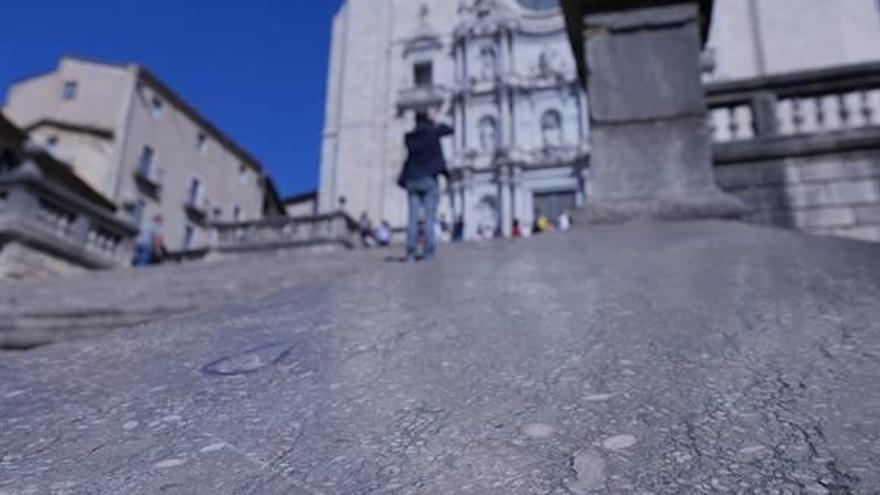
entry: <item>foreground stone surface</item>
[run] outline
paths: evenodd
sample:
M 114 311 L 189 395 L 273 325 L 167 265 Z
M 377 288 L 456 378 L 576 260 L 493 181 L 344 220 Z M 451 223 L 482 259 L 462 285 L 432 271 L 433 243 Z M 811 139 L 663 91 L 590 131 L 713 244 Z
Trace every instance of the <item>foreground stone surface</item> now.
M 287 289 L 258 301 L 78 343 L 68 343 L 0 358 L 0 493 L 253 494 L 621 494 L 742 493 L 873 494 L 880 491 L 880 267 L 876 245 L 810 237 L 735 224 L 707 223 L 603 227 L 523 241 L 448 248 L 432 263 L 415 265 L 375 263 L 353 274 Z

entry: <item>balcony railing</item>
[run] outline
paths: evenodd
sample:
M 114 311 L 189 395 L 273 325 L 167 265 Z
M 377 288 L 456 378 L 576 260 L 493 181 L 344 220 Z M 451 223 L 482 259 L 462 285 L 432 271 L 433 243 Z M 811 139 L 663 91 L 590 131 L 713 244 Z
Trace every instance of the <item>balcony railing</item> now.
M 400 90 L 398 95 L 397 104 L 398 112 L 402 112 L 410 110 L 422 110 L 442 104 L 448 91 L 445 87 L 437 85 L 425 85 L 423 86 L 417 86 Z
M 214 224 L 216 235 L 215 250 L 222 252 L 258 251 L 315 246 L 337 246 L 351 249 L 358 245 L 359 231 L 357 223 L 347 215 L 341 212 L 335 213 L 302 217 L 281 217 L 241 223 L 222 223 Z
M 154 199 L 158 200 L 161 192 L 162 186 L 161 173 L 153 174 L 145 174 L 142 170 L 137 170 L 134 175 L 137 183 L 141 191 Z
M 198 224 L 203 224 L 207 220 L 210 209 L 210 203 L 205 197 L 205 199 L 194 201 L 188 201 L 184 203 L 184 209 L 189 219 Z
M 710 126 L 715 143 L 735 142 L 771 137 L 819 134 L 880 126 L 880 64 L 871 63 L 738 81 L 710 84 L 707 88 Z

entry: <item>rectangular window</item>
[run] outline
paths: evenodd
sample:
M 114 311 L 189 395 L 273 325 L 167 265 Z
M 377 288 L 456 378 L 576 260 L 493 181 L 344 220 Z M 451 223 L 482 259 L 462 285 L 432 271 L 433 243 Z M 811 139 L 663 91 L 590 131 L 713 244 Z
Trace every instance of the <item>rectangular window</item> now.
M 191 249 L 193 242 L 195 231 L 194 227 L 189 224 L 185 226 L 181 246 L 182 250 L 185 251 Z
M 207 148 L 208 139 L 205 133 L 199 132 L 197 136 L 197 147 L 198 151 L 204 153 Z
M 139 161 L 137 172 L 138 176 L 148 179 L 154 179 L 153 174 L 152 174 L 155 157 L 155 151 L 149 146 L 144 146 Z
M 233 222 L 237 222 L 241 221 L 242 216 L 242 212 L 240 206 L 236 205 L 235 204 L 233 211 Z
M 415 64 L 414 69 L 414 82 L 416 87 L 422 87 L 431 86 L 433 83 L 433 70 L 431 62 L 423 62 Z
M 243 186 L 247 183 L 247 167 L 246 165 L 242 163 L 239 167 L 239 174 L 238 178 L 239 180 L 239 184 Z
M 201 197 L 201 192 L 202 184 L 198 178 L 193 178 L 190 183 L 187 196 L 187 205 L 198 208 Z
M 76 81 L 70 80 L 65 82 L 63 88 L 62 92 L 62 96 L 63 100 L 68 101 L 75 99 L 77 95 L 78 89 L 78 82 Z
M 157 117 L 161 115 L 162 111 L 163 111 L 164 105 L 163 101 L 157 96 L 153 96 L 150 100 L 150 106 L 152 114 Z

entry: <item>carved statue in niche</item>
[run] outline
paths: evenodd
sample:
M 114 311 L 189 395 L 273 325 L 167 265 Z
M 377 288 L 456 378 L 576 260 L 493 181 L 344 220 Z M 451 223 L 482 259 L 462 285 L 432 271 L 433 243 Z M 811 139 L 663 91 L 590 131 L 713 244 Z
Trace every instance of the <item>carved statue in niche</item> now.
M 493 237 L 499 222 L 498 206 L 496 197 L 491 195 L 485 195 L 480 200 L 477 206 L 478 230 L 483 231 L 486 237 Z
M 480 78 L 484 80 L 494 79 L 497 72 L 497 57 L 494 47 L 489 46 L 485 46 L 480 49 Z
M 483 116 L 479 122 L 479 141 L 481 150 L 486 152 L 493 151 L 497 148 L 497 125 L 495 119 L 490 116 Z
M 425 2 L 422 2 L 419 7 L 418 14 L 417 29 L 419 33 L 423 35 L 428 35 L 434 32 L 430 22 L 430 14 L 431 14 L 429 5 Z
M 548 77 L 559 73 L 557 52 L 551 46 L 545 46 L 539 56 L 538 63 L 538 67 L 537 67 L 539 76 L 544 77 Z
M 562 144 L 562 121 L 560 113 L 555 110 L 548 110 L 541 116 L 541 125 L 543 144 L 545 148 L 559 148 Z

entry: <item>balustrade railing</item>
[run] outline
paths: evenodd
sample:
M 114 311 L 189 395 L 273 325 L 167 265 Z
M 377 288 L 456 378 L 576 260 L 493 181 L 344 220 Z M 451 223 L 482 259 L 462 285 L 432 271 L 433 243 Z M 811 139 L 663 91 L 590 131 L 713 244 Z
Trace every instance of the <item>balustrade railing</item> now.
M 135 227 L 114 217 L 112 212 L 103 210 L 61 189 L 33 178 L 11 175 L 0 178 L 0 230 L 7 237 L 21 241 L 36 249 L 47 251 L 90 268 L 108 268 L 128 264 L 131 254 L 131 242 L 137 231 Z
M 812 71 L 808 71 L 754 79 L 711 84 L 707 88 L 709 110 L 709 126 L 715 142 L 720 143 L 742 141 L 766 137 L 805 135 L 880 126 L 880 64 L 872 63 Z
M 73 238 L 73 226 L 77 218 L 77 214 L 63 207 L 55 205 L 50 201 L 43 198 L 38 198 L 38 208 L 34 217 L 41 229 L 50 234 L 56 236 L 70 240 Z
M 300 217 L 281 217 L 241 223 L 222 223 L 214 224 L 216 235 L 215 249 L 219 251 L 249 251 L 308 246 L 335 245 L 350 248 L 357 246 L 359 232 L 357 223 L 345 214 L 339 212 L 329 214 Z

